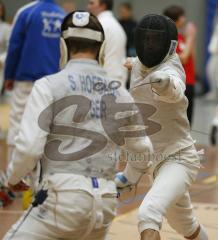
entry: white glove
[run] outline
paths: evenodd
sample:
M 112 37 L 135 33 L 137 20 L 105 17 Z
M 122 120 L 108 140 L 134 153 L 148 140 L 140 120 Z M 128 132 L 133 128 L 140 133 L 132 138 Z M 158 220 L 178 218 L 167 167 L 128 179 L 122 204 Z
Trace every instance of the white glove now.
M 136 63 L 137 59 L 136 57 L 128 57 L 125 62 L 124 64 L 124 68 L 125 66 L 130 72 L 132 69 L 134 64 Z
M 166 73 L 162 71 L 157 71 L 153 73 L 152 73 L 150 77 L 150 82 L 153 90 L 159 94 L 160 94 L 166 91 L 169 87 L 171 82 L 169 74 Z

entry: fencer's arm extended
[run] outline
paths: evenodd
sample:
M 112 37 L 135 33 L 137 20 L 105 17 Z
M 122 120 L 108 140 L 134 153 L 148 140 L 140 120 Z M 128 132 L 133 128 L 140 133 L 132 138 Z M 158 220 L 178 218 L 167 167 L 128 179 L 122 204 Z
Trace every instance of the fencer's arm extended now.
M 149 69 L 146 69 L 141 63 L 138 58 L 128 58 L 126 64 L 125 62 L 125 67 L 127 67 L 130 71 L 131 69 L 131 78 L 134 80 L 138 79 L 141 80 L 141 85 L 145 80 L 145 84 L 150 84 L 156 99 L 164 102 L 173 103 L 178 102 L 183 98 L 186 87 L 185 84 L 185 74 L 181 64 L 177 56 L 176 58 L 176 55 L 174 60 L 176 65 L 178 69 L 175 69 L 175 70 L 171 68 L 165 67 L 160 70 L 154 71 L 149 76 Z
M 140 111 L 134 103 L 134 107 L 133 111 L 136 113 L 134 118 L 128 118 L 130 119 L 129 124 L 130 127 L 131 125 L 131 131 L 135 132 L 135 137 L 129 137 L 125 138 L 125 145 L 123 146 L 123 150 L 126 158 L 127 164 L 123 172 L 117 175 L 115 179 L 116 184 L 118 188 L 122 188 L 129 184 L 136 184 L 142 176 L 150 166 L 150 157 L 153 152 L 153 147 L 151 142 L 149 138 L 146 133 L 145 128 Z M 122 183 L 124 182 L 120 181 L 120 180 L 120 176 L 121 176 L 129 182 Z M 138 135 L 139 131 L 139 129 L 141 133 L 142 134 Z
M 148 169 L 151 165 L 152 162 L 150 161 L 152 153 L 153 153 L 153 147 L 151 142 L 148 136 L 144 136 L 146 137 L 140 137 L 131 139 L 127 139 L 126 144 L 127 150 L 129 150 L 130 148 L 131 154 L 134 154 L 134 156 L 126 159 L 127 160 L 127 164 L 123 172 L 124 176 L 127 178 L 130 183 L 135 184 L 138 182 L 141 177 Z
M 167 71 L 161 70 L 153 73 L 150 77 L 150 81 L 153 93 L 157 96 L 154 96 L 161 101 L 170 103 L 174 103 L 178 102 L 184 97 L 184 93 L 186 88 L 184 81 L 183 81 L 181 76 L 175 71 Z
M 19 182 L 34 169 L 36 165 L 39 158 L 43 153 L 47 138 L 48 132 L 41 129 L 38 123 L 39 117 L 43 110 L 45 110 L 52 102 L 52 95 L 49 88 L 49 84 L 47 79 L 43 78 L 42 80 L 38 80 L 35 84 L 28 100 L 24 113 L 21 124 L 20 130 L 15 140 L 15 149 L 13 154 L 11 163 L 9 164 L 8 171 L 8 181 L 11 185 L 15 185 Z M 49 119 L 45 119 L 49 122 L 46 123 L 48 124 L 52 121 Z
M 121 189 L 138 183 L 142 175 L 146 173 L 151 166 L 153 162 L 149 160 L 153 152 L 153 148 L 149 138 L 147 137 L 142 137 L 140 138 L 136 138 L 130 139 L 126 141 L 125 151 L 130 152 L 126 155 L 126 159 L 127 163 L 125 168 L 123 172 L 118 172 L 120 173 L 116 174 L 115 181 L 117 188 Z M 129 154 L 130 154 L 131 157 L 129 157 Z

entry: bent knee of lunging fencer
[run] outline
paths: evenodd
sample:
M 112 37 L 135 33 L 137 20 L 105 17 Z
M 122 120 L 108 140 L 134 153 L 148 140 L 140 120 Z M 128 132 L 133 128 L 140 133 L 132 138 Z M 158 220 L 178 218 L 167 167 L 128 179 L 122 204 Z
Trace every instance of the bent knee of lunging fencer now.
M 176 215 L 177 214 L 175 214 L 171 216 L 167 214 L 166 217 L 169 225 L 179 234 L 183 236 L 191 236 L 195 233 L 199 226 L 199 223 L 196 218 L 193 214 L 188 214 L 188 213 L 184 215 L 181 212 Z M 175 210 L 174 211 L 175 213 Z M 185 213 L 185 210 L 184 211 Z
M 157 231 L 150 229 L 146 230 L 141 233 L 141 240 L 158 240 L 162 239 L 160 237 L 160 233 Z
M 138 212 L 138 225 L 139 233 L 141 233 L 146 230 L 151 229 L 159 232 L 161 228 L 162 224 L 163 214 L 162 214 L 160 209 L 151 202 L 149 203 L 147 200 L 146 204 L 144 201 L 141 205 Z
M 185 239 L 194 240 L 208 240 L 208 235 L 206 230 L 203 225 L 199 225 L 195 230 L 195 231 L 191 236 L 187 237 L 185 237 Z

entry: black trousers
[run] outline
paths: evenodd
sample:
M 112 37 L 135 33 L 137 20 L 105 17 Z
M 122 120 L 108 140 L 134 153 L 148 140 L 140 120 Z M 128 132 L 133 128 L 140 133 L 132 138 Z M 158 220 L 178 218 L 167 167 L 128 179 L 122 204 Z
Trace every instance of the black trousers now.
M 188 119 L 190 123 L 191 126 L 193 118 L 194 102 L 195 92 L 194 85 L 186 85 L 186 89 L 185 94 L 189 102 L 189 107 L 188 105 L 187 113 Z

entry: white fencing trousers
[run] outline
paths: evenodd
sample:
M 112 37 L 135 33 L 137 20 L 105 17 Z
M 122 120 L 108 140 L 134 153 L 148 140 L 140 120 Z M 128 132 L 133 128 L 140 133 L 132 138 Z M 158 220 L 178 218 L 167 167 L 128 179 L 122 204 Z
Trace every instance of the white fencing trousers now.
M 166 217 L 171 227 L 183 236 L 188 237 L 192 235 L 196 231 L 199 226 L 199 223 L 193 213 L 193 209 L 188 190 L 190 186 L 196 178 L 200 165 L 199 157 L 194 147 L 190 147 L 181 151 L 177 154 L 168 158 L 157 167 L 154 173 L 155 178 L 153 185 L 143 201 L 139 209 L 139 230 L 141 234 L 144 230 L 151 229 L 160 231 L 162 225 L 163 217 Z
M 12 227 L 3 239 L 4 240 L 77 240 L 105 240 L 110 225 L 116 214 L 116 210 L 117 200 L 115 195 L 110 193 L 102 195 L 102 199 L 103 223 L 99 229 L 96 225 L 97 217 L 96 201 L 93 194 L 92 195 L 86 191 L 80 190 L 62 190 L 57 192 L 51 191 L 48 192 L 48 197 L 43 205 L 34 208 L 30 214 L 13 237 L 10 238 L 18 225 L 19 225 L 25 215 L 14 225 Z
M 10 103 L 11 107 L 10 115 L 9 120 L 9 129 L 8 133 L 7 142 L 10 148 L 9 150 L 8 157 L 8 162 L 10 162 L 10 160 L 12 152 L 15 142 L 15 138 L 19 131 L 20 125 L 25 108 L 26 103 L 31 92 L 33 86 L 33 82 L 24 82 L 16 81 L 14 85 L 14 88 L 12 94 Z

